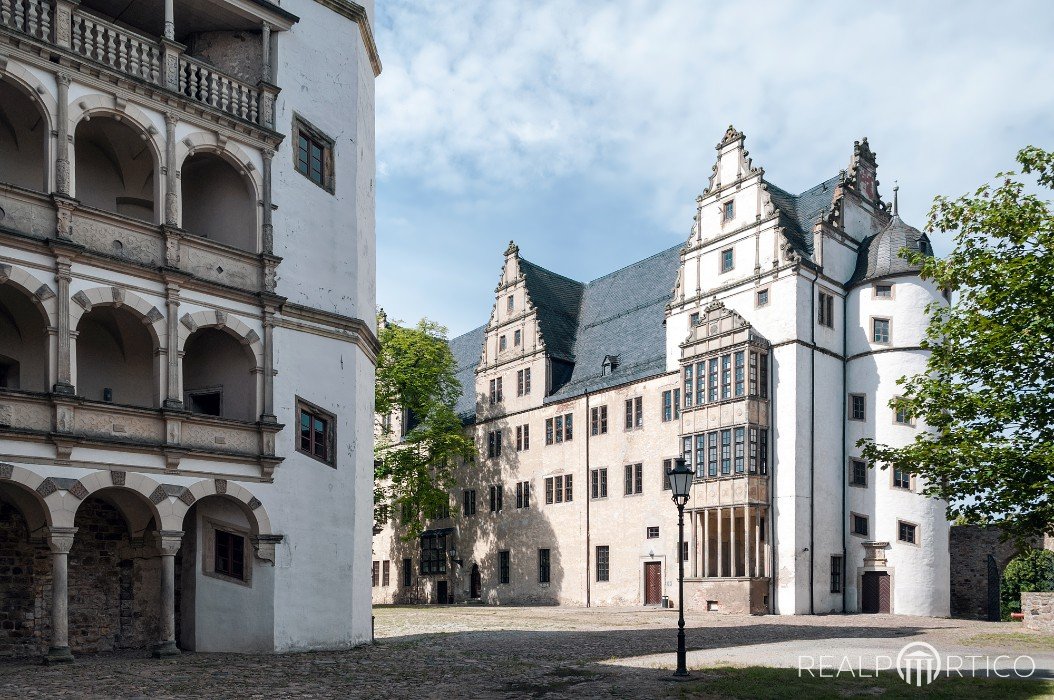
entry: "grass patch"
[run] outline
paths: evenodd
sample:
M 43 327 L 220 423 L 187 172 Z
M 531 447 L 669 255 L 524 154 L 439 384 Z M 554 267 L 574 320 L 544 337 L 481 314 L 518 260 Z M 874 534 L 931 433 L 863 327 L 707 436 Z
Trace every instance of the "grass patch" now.
M 964 640 L 964 644 L 969 645 L 1004 647 L 1022 651 L 1054 651 L 1054 635 L 1049 635 L 1037 633 L 1019 632 L 1011 633 L 997 633 L 983 634 L 970 637 Z
M 940 677 L 931 684 L 919 688 L 907 685 L 894 671 L 883 672 L 876 678 L 855 678 L 844 675 L 838 678 L 799 677 L 796 669 L 755 667 L 735 668 L 724 667 L 691 672 L 694 679 L 673 690 L 673 696 L 683 698 L 737 698 L 763 700 L 776 700 L 791 697 L 796 700 L 821 699 L 836 697 L 880 697 L 884 699 L 914 698 L 946 698 L 950 700 L 960 700 L 964 698 L 1010 700 L 1054 697 L 1054 681 L 1043 681 L 971 678 L 950 678 Z

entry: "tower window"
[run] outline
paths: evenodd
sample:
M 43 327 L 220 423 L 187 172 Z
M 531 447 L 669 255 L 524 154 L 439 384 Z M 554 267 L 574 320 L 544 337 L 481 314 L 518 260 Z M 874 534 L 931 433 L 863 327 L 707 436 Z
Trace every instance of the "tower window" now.
M 730 248 L 721 251 L 720 256 L 720 272 L 727 272 L 732 270 L 734 266 L 734 249 Z
M 735 205 L 734 200 L 730 200 L 723 203 L 722 208 L 723 220 L 727 222 L 735 218 Z
M 292 141 L 295 145 L 294 154 L 296 170 L 317 185 L 330 192 L 334 193 L 333 162 L 333 140 L 298 116 L 294 117 Z

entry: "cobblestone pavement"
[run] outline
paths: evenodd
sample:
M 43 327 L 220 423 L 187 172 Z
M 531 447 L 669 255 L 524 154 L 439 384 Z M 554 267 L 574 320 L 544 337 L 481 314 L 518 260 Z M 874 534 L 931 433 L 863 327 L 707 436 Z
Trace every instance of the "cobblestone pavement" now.
M 27 662 L 0 662 L 0 697 L 7 698 L 189 698 L 496 698 L 669 697 L 678 694 L 668 670 L 619 664 L 619 660 L 669 652 L 675 648 L 676 612 L 663 610 L 481 607 L 376 607 L 376 643 L 346 651 L 275 655 L 185 654 L 175 660 L 158 661 L 140 653 L 80 657 L 72 667 L 45 667 Z M 897 616 L 832 616 L 797 617 L 709 615 L 688 619 L 688 649 L 703 650 L 778 643 L 800 645 L 803 650 L 835 652 L 849 640 L 858 645 L 869 639 L 887 647 L 895 640 L 921 640 L 937 646 L 966 646 L 981 649 L 971 637 L 1021 630 L 1008 624 Z M 755 665 L 766 665 L 766 659 L 747 655 L 743 658 Z M 1029 652 L 1027 639 L 1010 648 L 1019 652 Z

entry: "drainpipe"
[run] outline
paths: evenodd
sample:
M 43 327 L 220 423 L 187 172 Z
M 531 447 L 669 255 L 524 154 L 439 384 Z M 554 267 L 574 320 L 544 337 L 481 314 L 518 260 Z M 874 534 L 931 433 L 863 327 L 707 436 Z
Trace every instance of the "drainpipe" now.
M 815 311 L 816 297 L 816 283 L 818 276 L 818 272 L 814 271 L 810 304 L 811 343 L 810 354 L 810 381 L 811 385 L 810 398 L 810 458 L 809 462 L 810 474 L 810 523 L 809 572 L 810 614 L 815 614 L 814 597 L 815 519 L 815 507 L 814 503 L 815 489 L 815 447 L 814 443 L 815 435 L 815 373 L 816 337 L 815 333 L 816 319 Z
M 848 366 L 847 344 L 848 316 L 848 296 L 851 291 L 847 289 L 843 298 L 843 347 L 842 352 L 843 358 L 842 407 L 842 467 L 843 471 L 842 480 L 842 570 L 841 574 L 842 590 L 842 613 L 847 614 L 846 594 L 847 590 L 847 510 L 847 486 L 848 474 L 845 470 L 848 466 L 847 443 L 847 423 L 848 409 L 847 398 L 848 380 L 847 376 Z
M 585 517 L 586 548 L 585 557 L 585 599 L 586 607 L 591 607 L 591 580 L 590 576 L 591 556 L 590 504 L 591 505 L 590 459 L 589 454 L 591 430 L 589 398 L 590 394 L 586 391 L 585 398 L 585 418 L 583 422 L 586 437 L 585 446 L 585 473 L 583 481 L 586 502 Z

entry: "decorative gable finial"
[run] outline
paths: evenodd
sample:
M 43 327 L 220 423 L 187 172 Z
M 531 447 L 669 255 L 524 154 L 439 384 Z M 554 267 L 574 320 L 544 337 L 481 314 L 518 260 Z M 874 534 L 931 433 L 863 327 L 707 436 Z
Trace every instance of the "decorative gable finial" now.
M 717 146 L 718 149 L 736 140 L 743 139 L 744 134 L 736 129 L 731 123 L 727 128 L 721 141 Z
M 518 254 L 520 250 L 513 240 L 510 240 L 509 244 L 504 254 L 507 258 Z
M 893 191 L 892 216 L 898 216 L 898 196 L 899 186 L 898 181 L 895 180 L 894 183 Z

